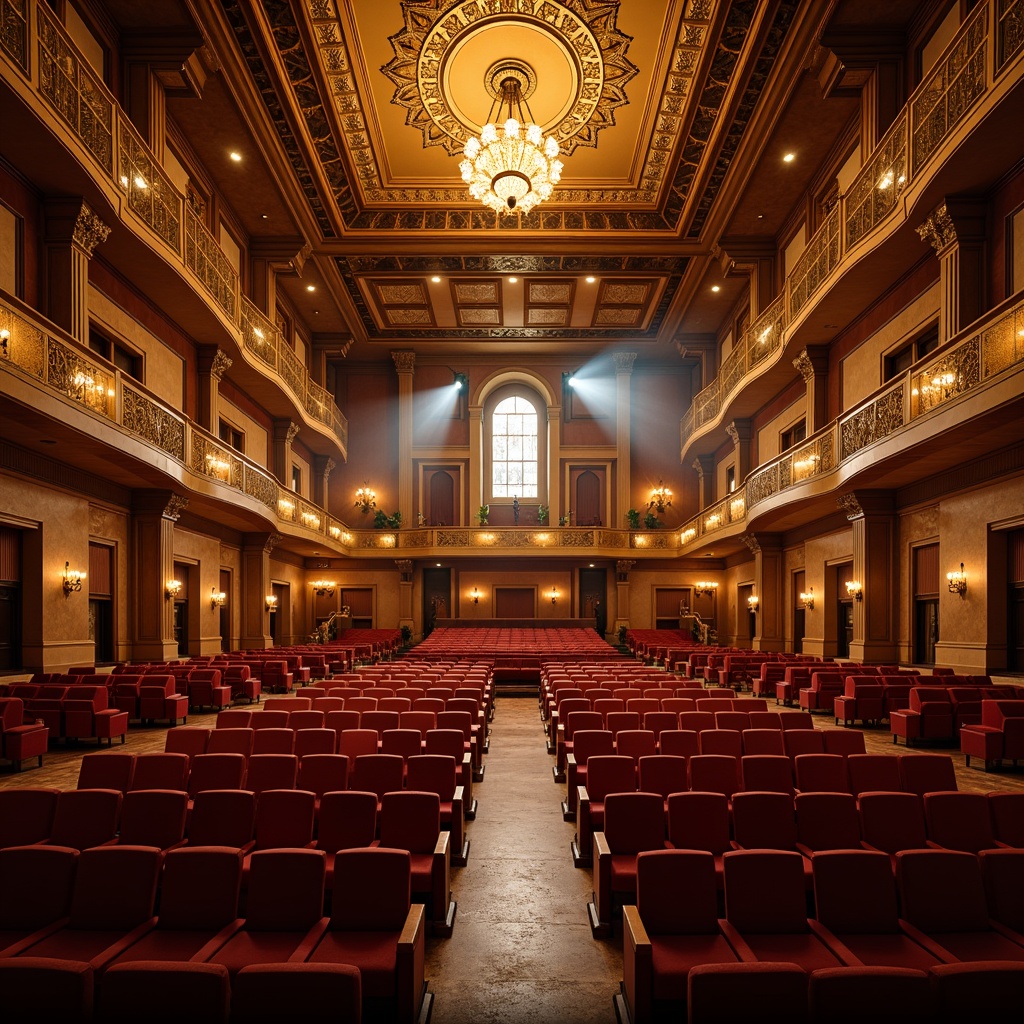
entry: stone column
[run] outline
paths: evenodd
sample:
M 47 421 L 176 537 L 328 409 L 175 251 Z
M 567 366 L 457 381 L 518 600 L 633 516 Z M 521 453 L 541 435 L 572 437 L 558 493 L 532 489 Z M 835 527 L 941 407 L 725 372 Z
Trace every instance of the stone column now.
M 715 500 L 714 456 L 697 456 L 692 465 L 698 476 L 698 510 L 702 510 L 710 506 Z
M 134 601 L 131 658 L 137 661 L 164 661 L 177 659 L 177 645 L 174 638 L 174 605 L 166 591 L 167 581 L 174 577 L 174 526 L 189 500 L 170 491 L 140 491 L 133 493 L 132 524 L 132 566 Z
M 793 365 L 800 373 L 806 385 L 806 432 L 808 436 L 823 428 L 829 422 L 828 413 L 828 371 L 829 359 L 827 346 L 806 346 L 793 361 Z
M 468 520 L 462 520 L 464 525 L 476 525 L 476 512 L 478 507 L 484 503 L 484 489 L 482 456 L 483 450 L 483 410 L 481 406 L 468 406 L 470 448 L 468 494 L 469 507 L 468 512 Z M 465 513 L 460 509 L 458 514 L 460 518 Z
M 200 425 L 216 437 L 219 436 L 219 386 L 224 374 L 234 362 L 221 349 L 211 346 L 200 347 L 198 356 L 199 384 L 199 397 L 198 416 Z
M 415 633 L 413 611 L 413 564 L 411 560 L 395 560 L 395 564 L 399 571 L 399 628 L 407 624 Z
M 755 563 L 754 580 L 754 592 L 758 598 L 758 606 L 756 616 L 756 632 L 751 644 L 755 650 L 779 652 L 785 650 L 785 580 L 781 536 L 773 534 L 748 534 L 743 537 L 744 542 L 753 554 Z
M 292 443 L 300 431 L 300 427 L 290 420 L 284 419 L 273 420 L 273 429 L 272 448 L 273 462 L 272 467 L 274 474 L 283 486 L 290 489 L 292 484 L 291 473 L 291 449 Z
M 45 206 L 46 310 L 49 318 L 67 331 L 76 340 L 87 346 L 89 337 L 88 290 L 88 264 L 96 246 L 107 239 L 110 229 L 80 196 L 47 200 Z
M 937 253 L 940 264 L 940 299 L 939 344 L 943 344 L 979 317 L 986 309 L 985 237 L 986 207 L 984 200 L 967 197 L 948 197 L 916 230 L 922 239 L 929 242 Z
M 414 422 L 413 381 L 415 366 L 415 353 L 411 351 L 392 351 L 391 355 L 398 375 L 398 469 L 399 474 L 398 487 L 398 507 L 401 514 L 403 523 L 410 525 L 415 523 L 413 504 L 413 472 L 412 449 Z
M 566 493 L 564 503 L 561 499 L 560 483 L 561 459 L 561 407 L 549 407 L 548 412 L 547 493 L 547 502 L 549 509 L 549 524 L 558 522 L 568 508 L 572 507 L 572 496 Z
M 739 487 L 750 473 L 750 453 L 751 423 L 747 418 L 733 421 L 726 426 L 726 431 L 733 441 L 736 467 L 735 478 L 736 486 Z
M 276 533 L 266 534 L 246 534 L 242 551 L 241 580 L 241 631 L 240 644 L 242 649 L 271 647 L 272 640 L 269 634 L 269 612 L 265 599 L 273 593 L 270 569 L 270 553 L 282 537 Z M 279 614 L 285 615 L 285 609 L 278 609 Z
M 617 560 L 616 565 L 616 604 L 613 630 L 616 637 L 621 626 L 629 627 L 629 586 L 628 573 L 635 564 L 635 560 Z
M 631 376 L 636 354 L 631 352 L 614 353 L 616 373 L 616 447 L 617 469 L 616 508 L 611 511 L 609 521 L 624 527 L 626 511 L 632 507 L 631 454 Z
M 312 501 L 328 512 L 329 492 L 328 482 L 330 474 L 337 465 L 329 456 L 315 455 L 313 461 L 313 475 L 311 495 Z
M 898 615 L 899 593 L 897 537 L 897 520 L 892 493 L 865 491 L 838 495 L 837 502 L 853 526 L 853 579 L 862 584 L 862 600 L 853 602 L 853 635 L 850 646 L 850 658 L 862 662 L 892 662 L 898 660 Z

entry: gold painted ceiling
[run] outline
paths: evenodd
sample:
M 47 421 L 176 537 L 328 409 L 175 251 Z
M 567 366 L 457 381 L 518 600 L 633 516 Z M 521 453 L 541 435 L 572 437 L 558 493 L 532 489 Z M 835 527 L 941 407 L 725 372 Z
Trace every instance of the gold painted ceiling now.
M 826 4 L 793 0 L 265 0 L 220 0 L 216 16 L 226 19 L 253 97 L 257 97 L 300 205 L 314 268 L 337 307 L 330 326 L 358 342 L 352 352 L 459 341 L 476 348 L 514 341 L 538 351 L 553 342 L 598 350 L 614 344 L 675 355 L 679 333 L 714 333 L 724 313 L 699 307 L 706 277 L 718 269 L 721 238 L 741 228 L 766 243 L 786 220 L 805 188 L 813 159 L 749 207 L 758 160 L 798 131 L 799 116 L 785 113 L 803 93 L 822 99 L 807 58 Z M 537 123 L 560 141 L 565 168 L 553 196 L 526 216 L 498 217 L 469 197 L 457 168 L 463 143 L 489 113 L 488 70 L 506 57 L 528 63 L 532 75 L 527 102 Z M 852 109 L 847 102 L 804 148 L 824 156 Z

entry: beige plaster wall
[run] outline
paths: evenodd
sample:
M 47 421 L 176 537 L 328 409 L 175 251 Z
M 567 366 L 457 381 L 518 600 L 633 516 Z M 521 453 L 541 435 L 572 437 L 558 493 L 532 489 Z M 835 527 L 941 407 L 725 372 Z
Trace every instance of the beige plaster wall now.
M 244 434 L 244 455 L 266 469 L 270 464 L 270 441 L 268 430 L 221 394 L 218 403 L 220 417 Z
M 922 545 L 937 542 L 939 538 L 939 507 L 937 504 L 905 511 L 900 513 L 898 529 L 899 559 L 899 599 L 898 648 L 901 663 L 911 663 L 913 656 L 914 603 L 913 598 L 913 549 Z M 940 632 L 942 626 L 940 594 Z
M 837 607 L 839 595 L 828 581 L 827 565 L 853 559 L 853 537 L 851 528 L 809 539 L 803 543 L 805 580 L 805 588 L 813 589 L 814 607 L 806 610 L 805 623 L 804 652 L 821 656 L 834 656 L 836 652 Z M 798 595 L 789 593 L 787 605 L 791 622 Z M 792 591 L 792 573 L 787 578 L 787 587 Z
M 763 464 L 773 459 L 781 453 L 780 437 L 782 432 L 788 429 L 801 420 L 806 418 L 806 397 L 801 397 L 798 401 L 794 402 L 761 428 L 758 433 L 757 446 L 759 464 Z

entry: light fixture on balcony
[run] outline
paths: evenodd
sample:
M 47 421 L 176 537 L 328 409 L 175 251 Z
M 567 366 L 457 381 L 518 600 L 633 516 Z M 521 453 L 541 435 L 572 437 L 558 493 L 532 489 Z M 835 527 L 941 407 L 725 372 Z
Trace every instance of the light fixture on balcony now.
M 557 587 L 552 587 L 549 593 L 550 598 L 552 605 L 556 604 L 559 594 Z
M 860 601 L 863 599 L 863 589 L 862 584 L 858 581 L 852 580 L 845 583 L 847 595 L 855 600 Z
M 478 604 L 480 595 L 478 588 L 474 587 L 470 595 L 472 598 L 474 604 Z
M 62 582 L 62 590 L 66 599 L 72 593 L 80 592 L 82 588 L 82 582 L 86 577 L 86 573 L 70 569 L 69 562 L 66 561 Z
M 750 595 L 747 599 L 747 603 L 749 611 L 755 613 L 757 612 L 759 605 L 759 598 L 755 595 Z
M 166 581 L 165 589 L 166 597 L 169 599 L 174 599 L 180 594 L 183 585 L 181 581 L 177 579 L 170 579 Z
M 962 597 L 966 591 L 967 587 L 967 581 L 963 562 L 961 562 L 959 571 L 953 571 L 946 574 L 948 585 L 948 590 L 952 593 L 958 594 Z
M 8 357 L 8 346 L 10 338 L 10 331 L 5 328 L 0 331 L 0 351 L 4 357 Z
M 313 580 L 311 585 L 314 591 L 317 596 L 333 596 L 336 588 L 336 582 L 331 580 L 323 579 Z
M 376 497 L 375 493 L 365 480 L 364 485 L 356 490 L 354 506 L 364 515 L 376 508 Z
M 478 137 L 471 136 L 463 149 L 465 158 L 458 167 L 469 188 L 470 195 L 502 216 L 516 212 L 526 215 L 540 202 L 549 198 L 560 178 L 563 165 L 557 158 L 560 144 L 552 136 L 544 137 L 540 127 L 534 123 L 526 98 L 536 86 L 536 75 L 524 61 L 508 59 L 494 64 L 485 77 L 485 84 L 493 99 L 486 123 Z M 500 128 L 497 122 L 505 110 L 507 116 Z
M 698 581 L 694 586 L 694 592 L 696 596 L 710 596 L 715 593 L 719 585 L 716 581 Z
M 214 608 L 219 608 L 225 606 L 227 599 L 227 594 L 223 591 L 219 591 L 215 588 L 212 588 L 211 593 L 211 606 Z
M 657 487 L 652 489 L 650 499 L 647 506 L 649 511 L 654 511 L 659 515 L 663 514 L 672 504 L 672 493 L 670 489 L 664 486 L 663 481 L 659 479 Z
M 806 592 L 800 592 L 799 599 L 806 609 L 813 609 L 814 603 L 813 588 L 809 588 Z
M 270 611 L 276 610 L 278 603 L 278 597 L 273 594 L 265 595 L 265 601 L 267 609 Z

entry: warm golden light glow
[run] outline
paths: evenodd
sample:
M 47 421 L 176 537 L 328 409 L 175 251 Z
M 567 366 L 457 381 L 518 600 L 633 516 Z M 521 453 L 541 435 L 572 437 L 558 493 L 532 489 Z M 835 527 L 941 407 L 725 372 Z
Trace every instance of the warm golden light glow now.
M 851 580 L 846 582 L 845 586 L 848 596 L 859 601 L 863 599 L 863 589 L 862 584 L 858 581 Z
M 71 570 L 69 564 L 66 560 L 62 583 L 62 590 L 66 599 L 72 593 L 80 592 L 82 588 L 82 581 L 86 579 L 87 573 L 76 570 Z
M 181 581 L 177 579 L 169 579 L 166 583 L 165 590 L 167 598 L 170 599 L 177 597 L 181 592 L 183 585 Z
M 948 590 L 952 593 L 958 594 L 962 597 L 966 591 L 967 587 L 967 580 L 963 562 L 961 562 L 959 571 L 954 570 L 946 574 L 948 585 Z
M 806 592 L 801 592 L 799 598 L 804 607 L 809 610 L 814 608 L 814 603 L 813 588 L 809 588 Z

